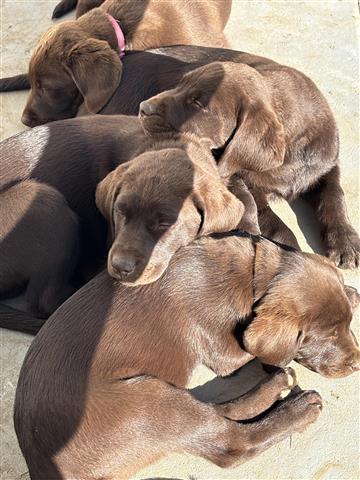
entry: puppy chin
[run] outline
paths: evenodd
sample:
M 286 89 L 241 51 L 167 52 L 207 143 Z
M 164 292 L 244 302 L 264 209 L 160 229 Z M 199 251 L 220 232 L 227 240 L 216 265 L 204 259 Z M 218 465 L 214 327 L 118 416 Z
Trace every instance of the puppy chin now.
M 157 115 L 152 115 L 150 116 L 139 116 L 143 129 L 146 135 L 151 136 L 155 136 L 168 135 L 172 133 L 172 131 L 166 124 L 161 121 L 161 117 Z
M 343 378 L 348 376 L 355 372 L 350 368 L 345 367 L 341 368 L 341 367 L 337 368 L 333 368 L 329 368 L 319 369 L 318 373 L 322 376 L 326 378 Z
M 120 282 L 127 287 L 132 287 L 141 286 L 145 285 L 150 284 L 156 281 L 162 276 L 168 266 L 168 262 L 166 265 L 157 265 L 150 268 L 145 268 L 141 275 L 137 279 L 130 281 L 124 280 Z

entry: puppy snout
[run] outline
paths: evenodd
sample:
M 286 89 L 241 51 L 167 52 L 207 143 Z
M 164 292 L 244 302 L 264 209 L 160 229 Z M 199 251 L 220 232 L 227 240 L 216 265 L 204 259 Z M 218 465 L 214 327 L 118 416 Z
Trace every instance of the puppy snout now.
M 155 105 L 154 102 L 144 101 L 140 103 L 139 112 L 140 112 L 140 116 L 150 116 L 156 113 L 156 109 L 157 110 Z
M 117 276 L 124 280 L 128 277 L 133 274 L 137 266 L 137 262 L 134 258 L 120 255 L 116 254 L 111 256 L 111 265 L 116 275 Z
M 24 111 L 22 116 L 21 119 L 22 123 L 27 126 L 31 128 L 36 126 L 39 124 L 39 120 L 38 119 L 34 113 L 30 111 Z

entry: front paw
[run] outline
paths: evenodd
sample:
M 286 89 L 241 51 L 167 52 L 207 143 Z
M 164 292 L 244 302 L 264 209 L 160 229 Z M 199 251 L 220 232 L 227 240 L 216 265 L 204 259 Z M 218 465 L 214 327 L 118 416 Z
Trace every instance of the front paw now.
M 327 248 L 327 255 L 338 267 L 348 269 L 354 269 L 358 267 L 360 262 L 360 240 L 359 236 L 353 227 L 345 224 L 333 229 L 327 231 L 325 237 Z
M 292 427 L 296 432 L 301 433 L 311 424 L 317 420 L 323 407 L 322 397 L 315 391 L 301 391 L 300 393 L 293 395 L 289 395 L 284 401 L 283 399 L 281 407 L 286 413 L 287 421 L 293 423 Z

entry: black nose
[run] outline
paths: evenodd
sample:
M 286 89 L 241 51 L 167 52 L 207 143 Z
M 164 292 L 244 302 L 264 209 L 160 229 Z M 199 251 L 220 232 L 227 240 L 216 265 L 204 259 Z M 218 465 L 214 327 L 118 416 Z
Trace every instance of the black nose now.
M 37 118 L 33 113 L 29 112 L 24 112 L 21 119 L 22 123 L 27 126 L 32 128 L 40 124 L 39 120 Z
M 113 255 L 111 259 L 111 264 L 114 270 L 120 277 L 124 279 L 134 272 L 135 268 L 136 268 L 137 262 L 134 258 L 126 257 L 118 255 Z
M 139 112 L 140 110 L 140 116 L 150 116 L 156 113 L 156 107 L 153 102 L 150 102 L 144 101 L 140 103 Z

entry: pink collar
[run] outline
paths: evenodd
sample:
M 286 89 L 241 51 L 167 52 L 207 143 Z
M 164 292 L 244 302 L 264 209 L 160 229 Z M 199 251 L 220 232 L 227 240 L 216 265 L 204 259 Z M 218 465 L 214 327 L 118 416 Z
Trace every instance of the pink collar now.
M 114 29 L 117 38 L 119 50 L 120 51 L 119 55 L 122 59 L 125 55 L 125 38 L 123 33 L 118 23 L 115 19 L 115 18 L 108 14 L 107 15 Z

